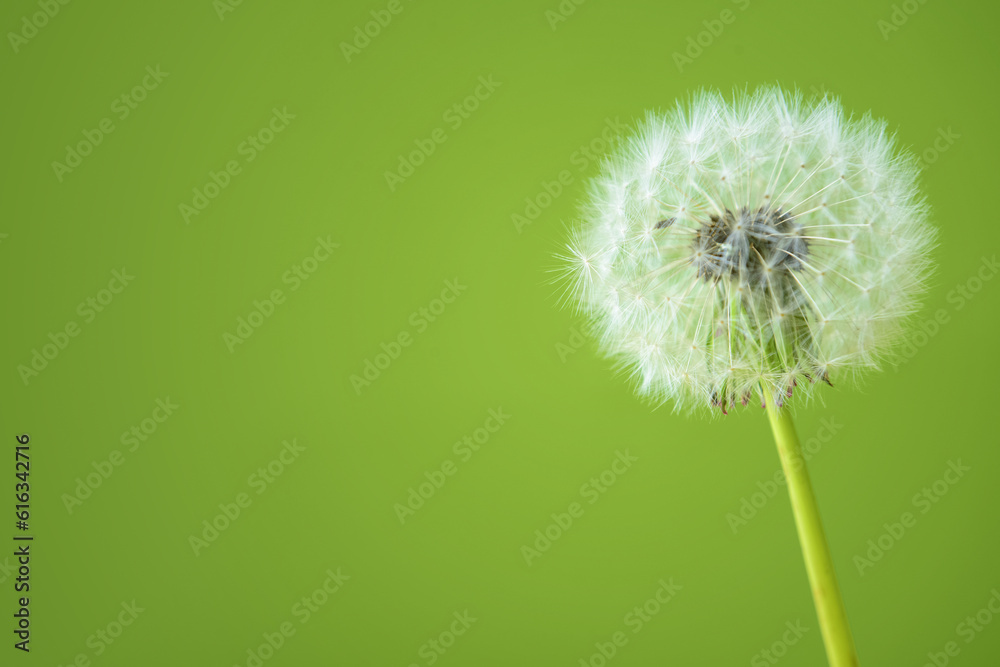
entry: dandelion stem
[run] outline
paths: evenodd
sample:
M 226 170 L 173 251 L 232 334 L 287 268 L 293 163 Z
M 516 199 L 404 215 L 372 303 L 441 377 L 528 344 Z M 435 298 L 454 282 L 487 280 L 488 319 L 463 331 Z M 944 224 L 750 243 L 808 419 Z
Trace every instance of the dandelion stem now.
M 798 534 L 830 667 L 857 667 L 858 660 L 854 643 L 813 491 L 800 445 L 789 410 L 777 407 L 771 397 L 766 397 L 768 415 L 785 475 Z

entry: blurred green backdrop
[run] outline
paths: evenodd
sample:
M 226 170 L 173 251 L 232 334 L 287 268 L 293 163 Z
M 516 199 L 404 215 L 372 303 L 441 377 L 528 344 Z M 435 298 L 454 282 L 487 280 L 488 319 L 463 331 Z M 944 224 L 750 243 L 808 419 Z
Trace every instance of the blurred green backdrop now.
M 909 352 L 858 390 L 839 385 L 796 414 L 800 435 L 815 451 L 811 468 L 863 665 L 996 665 L 1000 654 L 1000 585 L 995 387 L 998 294 L 993 261 L 1000 236 L 989 206 L 998 148 L 995 2 L 578 2 L 211 2 L 135 3 L 10 0 L 0 10 L 4 34 L 0 267 L 4 325 L 2 398 L 4 537 L 14 537 L 14 436 L 31 437 L 31 653 L 14 650 L 15 543 L 0 556 L 4 665 L 707 665 L 826 664 L 785 490 L 770 482 L 779 463 L 763 412 L 702 421 L 647 408 L 576 333 L 573 315 L 557 307 L 550 259 L 611 131 L 704 85 L 723 88 L 770 82 L 839 95 L 849 109 L 885 117 L 927 164 L 924 181 L 940 229 L 939 266 Z

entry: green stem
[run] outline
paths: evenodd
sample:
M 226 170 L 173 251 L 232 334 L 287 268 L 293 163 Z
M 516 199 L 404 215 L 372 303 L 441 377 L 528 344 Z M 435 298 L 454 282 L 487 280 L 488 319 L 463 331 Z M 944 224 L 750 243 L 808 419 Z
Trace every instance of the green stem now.
M 819 512 L 800 445 L 789 410 L 776 407 L 770 397 L 766 397 L 767 412 L 782 463 L 803 555 L 830 667 L 857 667 L 859 662 L 820 518 Z

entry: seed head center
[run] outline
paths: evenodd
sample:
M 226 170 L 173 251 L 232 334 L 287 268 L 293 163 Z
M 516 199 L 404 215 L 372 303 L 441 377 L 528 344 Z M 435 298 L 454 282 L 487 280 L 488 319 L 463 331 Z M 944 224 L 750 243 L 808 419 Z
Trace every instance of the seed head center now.
M 744 284 L 763 287 L 775 281 L 792 281 L 790 273 L 801 269 L 809 251 L 808 241 L 802 236 L 802 227 L 790 212 L 765 205 L 757 208 L 742 207 L 735 211 L 727 208 L 722 215 L 712 214 L 698 226 L 692 248 L 692 262 L 696 267 L 698 276 L 713 283 L 725 278 Z

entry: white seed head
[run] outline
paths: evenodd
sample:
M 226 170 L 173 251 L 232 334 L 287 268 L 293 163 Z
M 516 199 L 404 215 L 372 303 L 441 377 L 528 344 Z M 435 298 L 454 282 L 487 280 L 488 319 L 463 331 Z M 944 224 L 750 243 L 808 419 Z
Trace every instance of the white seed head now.
M 863 369 L 874 368 L 899 337 L 927 278 L 934 232 L 927 222 L 928 208 L 917 188 L 918 164 L 913 156 L 899 151 L 883 120 L 847 117 L 836 99 L 807 102 L 799 93 L 767 86 L 752 92 L 737 92 L 731 102 L 715 91 L 701 91 L 666 114 L 652 113 L 605 159 L 601 174 L 593 180 L 563 261 L 571 294 L 604 350 L 634 377 L 638 393 L 661 403 L 672 399 L 675 408 L 720 407 L 771 400 L 780 405 L 795 387 L 808 398 L 819 381 L 855 376 Z

